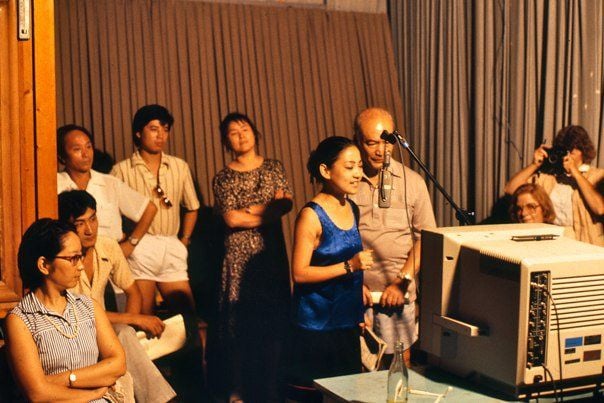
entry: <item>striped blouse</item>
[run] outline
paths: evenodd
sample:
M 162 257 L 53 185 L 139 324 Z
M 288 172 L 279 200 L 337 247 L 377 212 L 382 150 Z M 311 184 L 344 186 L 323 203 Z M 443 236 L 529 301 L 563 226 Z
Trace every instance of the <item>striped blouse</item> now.
M 67 305 L 62 315 L 48 310 L 33 293 L 28 293 L 10 313 L 21 318 L 31 333 L 37 348 L 43 370 L 46 375 L 51 375 L 93 365 L 98 362 L 99 356 L 96 334 L 96 328 L 93 303 L 90 298 L 82 295 L 77 295 L 66 292 Z M 63 333 L 71 335 L 78 331 L 77 337 L 69 339 L 59 332 L 55 326 L 59 327 Z M 103 403 L 104 399 L 94 400 Z

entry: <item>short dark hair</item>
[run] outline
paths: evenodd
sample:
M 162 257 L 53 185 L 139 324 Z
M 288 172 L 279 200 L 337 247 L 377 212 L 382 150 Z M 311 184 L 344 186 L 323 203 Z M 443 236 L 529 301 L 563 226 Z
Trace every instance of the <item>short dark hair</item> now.
M 89 138 L 91 143 L 94 145 L 94 139 L 92 133 L 87 129 L 85 127 L 74 124 L 70 124 L 59 127 L 57 130 L 57 152 L 59 160 L 63 162 L 66 156 L 65 143 L 65 137 L 72 131 L 77 130 L 82 132 L 86 134 Z
M 95 198 L 91 194 L 84 190 L 71 190 L 62 192 L 58 196 L 59 220 L 63 222 L 70 222 L 85 214 L 86 210 L 89 208 L 95 211 L 97 210 L 97 206 Z
M 596 157 L 596 152 L 593 143 L 584 127 L 576 125 L 569 125 L 559 131 L 553 141 L 553 146 L 556 147 L 562 148 L 568 151 L 572 151 L 573 149 L 577 149 L 581 151 L 583 160 L 584 163 L 588 164 Z
M 44 275 L 38 270 L 37 263 L 39 258 L 44 257 L 50 261 L 54 260 L 64 246 L 64 238 L 68 232 L 72 232 L 77 235 L 74 228 L 71 224 L 48 218 L 43 218 L 34 222 L 26 231 L 22 237 L 18 252 L 18 265 L 20 274 L 24 287 L 33 291 L 42 285 L 44 280 Z
M 159 120 L 162 125 L 167 125 L 170 130 L 174 122 L 174 118 L 167 108 L 161 105 L 155 104 L 150 105 L 146 105 L 138 109 L 133 118 L 132 125 L 132 131 L 133 141 L 136 146 L 140 148 L 140 138 L 136 136 L 136 133 L 140 133 L 149 122 L 153 120 Z
M 331 167 L 337 159 L 341 152 L 349 147 L 356 147 L 352 140 L 348 138 L 340 136 L 331 136 L 320 142 L 316 149 L 312 151 L 307 162 L 307 169 L 311 178 L 311 183 L 315 180 L 324 183 L 325 179 L 320 172 L 320 165 L 324 163 L 327 167 Z
M 251 128 L 253 132 L 255 139 L 257 145 L 260 136 L 260 132 L 250 118 L 245 114 L 238 112 L 233 112 L 226 115 L 221 122 L 219 126 L 220 133 L 221 137 L 221 142 L 223 146 L 227 151 L 232 151 L 230 143 L 228 139 L 228 128 L 231 123 L 236 122 L 244 122 L 248 124 Z

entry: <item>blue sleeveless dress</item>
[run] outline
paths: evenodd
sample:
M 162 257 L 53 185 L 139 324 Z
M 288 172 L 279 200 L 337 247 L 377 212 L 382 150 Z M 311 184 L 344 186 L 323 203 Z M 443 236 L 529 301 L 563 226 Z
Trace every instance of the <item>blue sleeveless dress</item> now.
M 361 270 L 349 274 L 340 276 L 321 283 L 299 284 L 294 284 L 293 306 L 294 310 L 293 315 L 295 325 L 306 330 L 323 331 L 358 328 L 359 323 L 363 322 L 363 307 L 362 294 L 363 274 Z M 363 249 L 360 235 L 357 226 L 358 208 L 353 202 L 347 201 L 355 214 L 355 224 L 349 230 L 343 230 L 336 226 L 321 206 L 314 202 L 309 202 L 305 207 L 312 208 L 318 216 L 322 227 L 322 238 L 318 247 L 313 253 L 311 260 L 311 266 L 325 266 L 343 262 L 351 258 Z

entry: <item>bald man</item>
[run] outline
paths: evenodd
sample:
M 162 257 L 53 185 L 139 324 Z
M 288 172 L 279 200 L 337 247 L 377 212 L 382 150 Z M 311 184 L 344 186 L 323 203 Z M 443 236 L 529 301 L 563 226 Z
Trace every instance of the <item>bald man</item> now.
M 393 146 L 380 138 L 383 131 L 393 132 L 395 128 L 394 121 L 390 113 L 382 108 L 368 108 L 357 115 L 354 126 L 355 132 L 355 142 L 361 151 L 364 174 L 357 193 L 349 197 L 359 206 L 360 212 L 359 228 L 364 248 L 374 249 L 374 264 L 372 268 L 364 272 L 364 303 L 368 306 L 367 315 L 374 330 L 387 344 L 383 365 L 387 367 L 392 359 L 395 341 L 402 340 L 405 347 L 404 355 L 406 364 L 410 363 L 410 347 L 417 339 L 417 328 L 415 316 L 416 280 L 420 265 L 421 229 L 436 227 L 433 210 L 425 182 L 420 175 L 392 159 L 389 169 L 392 177 L 391 203 L 390 207 L 380 208 L 378 204 L 379 190 L 379 174 L 384 162 L 385 153 L 391 153 Z M 371 302 L 375 294 L 376 302 Z

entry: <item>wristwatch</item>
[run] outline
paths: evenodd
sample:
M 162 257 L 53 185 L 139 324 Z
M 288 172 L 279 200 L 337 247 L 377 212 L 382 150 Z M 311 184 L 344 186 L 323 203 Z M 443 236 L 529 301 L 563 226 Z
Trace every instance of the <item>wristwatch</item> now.
M 349 274 L 353 272 L 352 266 L 350 264 L 348 260 L 344 262 L 344 269 L 346 270 L 346 274 Z
M 129 237 L 128 236 L 128 241 L 131 245 L 136 246 L 137 246 L 140 241 L 140 239 L 139 238 Z
M 73 387 L 73 384 L 76 382 L 77 378 L 76 374 L 74 372 L 70 372 L 69 375 L 68 380 L 69 378 L 69 387 Z

